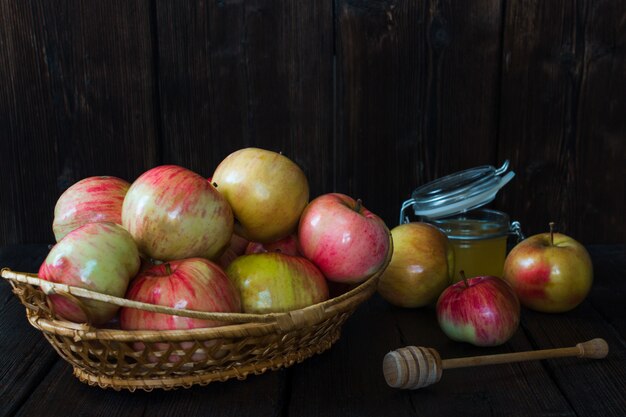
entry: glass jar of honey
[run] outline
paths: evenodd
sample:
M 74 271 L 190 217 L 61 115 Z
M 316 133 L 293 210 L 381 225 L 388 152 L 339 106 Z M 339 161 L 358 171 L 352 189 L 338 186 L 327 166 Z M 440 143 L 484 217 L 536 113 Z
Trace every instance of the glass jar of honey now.
M 410 199 L 403 203 L 400 213 L 400 223 L 406 223 L 410 221 L 405 211 L 410 208 L 421 221 L 435 225 L 447 235 L 454 248 L 455 254 L 455 281 L 461 280 L 459 271 L 464 270 L 466 277 L 483 275 L 502 276 L 508 237 L 513 234 L 520 240 L 524 239 L 519 222 L 511 222 L 507 214 L 499 211 L 481 208 L 493 200 L 500 189 L 513 178 L 514 172 L 506 172 L 509 165 L 507 160 L 500 168 L 485 166 L 474 168 L 449 175 L 424 185 L 414 190 Z

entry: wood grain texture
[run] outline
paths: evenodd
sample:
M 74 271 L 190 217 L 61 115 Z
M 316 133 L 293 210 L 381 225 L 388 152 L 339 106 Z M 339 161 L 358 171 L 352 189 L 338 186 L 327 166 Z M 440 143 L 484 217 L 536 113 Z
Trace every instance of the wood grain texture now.
M 284 384 L 283 371 L 257 376 L 251 376 L 244 382 L 236 380 L 212 383 L 204 387 L 199 386 L 172 391 L 134 392 L 106 390 L 80 383 L 72 374 L 71 366 L 64 362 L 58 362 L 33 392 L 32 401 L 27 402 L 21 407 L 17 416 L 66 415 L 81 415 L 115 417 L 139 417 L 147 415 L 155 415 L 172 417 L 203 416 L 215 417 L 256 415 L 263 416 L 279 416 L 282 407 Z
M 539 349 L 566 346 L 595 337 L 603 337 L 609 343 L 609 355 L 603 360 L 584 360 L 573 358 L 565 358 L 545 361 L 548 370 L 568 402 L 578 415 L 624 416 L 626 412 L 626 371 L 622 364 L 626 360 L 624 336 L 617 334 L 614 328 L 606 323 L 598 313 L 585 301 L 583 304 L 565 315 L 554 316 L 527 311 L 523 313 L 522 325 L 529 334 L 535 348 Z M 585 385 L 586 399 L 580 395 L 581 383 Z
M 606 322 L 612 326 L 620 336 L 622 340 L 622 344 L 626 346 L 626 311 L 622 301 L 626 299 L 626 282 L 623 278 L 626 274 L 626 245 L 599 245 L 588 248 L 593 261 L 593 267 L 595 280 L 587 300 Z
M 567 346 L 598 337 L 604 338 L 609 346 L 609 355 L 601 360 L 590 360 L 567 358 L 544 361 L 545 367 L 577 415 L 622 416 L 626 414 L 626 368 L 622 365 L 626 359 L 626 324 L 623 303 L 626 287 L 623 278 L 626 267 L 626 246 L 592 246 L 589 251 L 592 257 L 595 279 L 590 295 L 582 304 L 569 312 L 560 314 L 543 314 L 523 308 L 521 325 L 531 341 L 534 349 L 554 348 Z M 585 396 L 581 395 L 580 386 L 585 386 Z
M 471 3 L 436 0 L 414 2 L 347 0 L 312 2 L 253 0 L 196 0 L 179 4 L 157 0 L 64 3 L 52 5 L 38 0 L 0 0 L 0 153 L 4 156 L 0 178 L 0 244 L 51 241 L 52 210 L 59 194 L 76 180 L 95 174 L 113 174 L 131 180 L 146 169 L 163 162 L 181 164 L 209 177 L 221 159 L 239 147 L 254 146 L 281 151 L 301 165 L 310 179 L 312 196 L 336 190 L 359 198 L 392 227 L 396 225 L 400 205 L 418 185 L 449 173 L 482 164 L 500 164 L 507 157 L 517 175 L 494 204 L 522 222 L 527 235 L 543 231 L 552 219 L 560 230 L 586 243 L 623 243 L 626 177 L 625 120 L 626 99 L 625 4 L 619 0 L 535 1 L 480 0 Z
M 42 334 L 29 324 L 25 316 L 25 308 L 16 296 L 12 294 L 11 287 L 4 279 L 0 280 L 0 417 L 12 416 L 27 399 L 56 362 L 60 361 L 59 356 L 45 339 Z M 8 267 L 17 271 L 36 271 L 47 254 L 48 250 L 45 245 L 25 245 L 17 247 L 0 248 L 0 268 Z
M 496 164 L 497 115 L 502 17 L 500 2 L 490 0 L 468 3 L 433 0 L 426 2 L 337 1 L 337 70 L 338 84 L 336 190 L 362 198 L 369 209 L 379 214 L 391 226 L 396 225 L 401 202 L 407 198 L 415 187 L 442 175 L 477 165 Z
M 311 358 L 294 368 L 291 380 L 291 392 L 287 415 L 292 416 L 344 416 L 387 415 L 390 411 L 389 405 L 394 403 L 392 415 L 397 416 L 414 416 L 414 411 L 404 392 L 387 387 L 382 371 L 382 361 L 385 354 L 402 343 L 390 306 L 377 295 L 359 307 L 352 317 L 345 323 L 340 340 L 328 351 L 321 355 Z
M 330 191 L 333 172 L 332 145 L 333 105 L 332 81 L 333 27 L 331 2 L 299 2 L 295 1 L 273 2 L 265 0 L 245 1 L 200 1 L 181 4 L 157 1 L 159 80 L 163 126 L 163 154 L 166 161 L 183 165 L 209 176 L 220 161 L 230 153 L 242 147 L 255 146 L 283 153 L 301 166 L 308 176 L 313 196 Z
M 37 25 L 37 14 L 30 4 L 19 5 L 10 1 L 0 1 L 0 153 L 2 160 L 0 179 L 0 246 L 15 242 L 53 241 L 51 208 L 55 204 L 57 162 L 52 156 L 55 152 L 55 143 L 48 134 L 56 129 L 56 119 L 49 113 L 50 87 L 41 42 L 41 28 L 35 33 Z
M 577 107 L 574 115 L 576 119 L 575 146 L 576 163 L 573 174 L 576 179 L 576 200 L 574 204 L 573 230 L 589 243 L 625 243 L 624 232 L 626 227 L 622 213 L 626 210 L 626 2 L 605 0 L 582 3 L 584 26 L 580 30 L 582 51 L 577 62 L 581 77 Z
M 115 175 L 131 181 L 140 173 L 157 162 L 157 152 L 153 103 L 152 56 L 148 1 L 89 2 L 54 4 L 37 1 L 28 1 L 18 6 L 9 1 L 2 1 L 0 18 L 2 50 L 2 83 L 7 88 L 0 88 L 0 116 L 9 120 L 0 120 L 3 156 L 11 160 L 0 185 L 3 193 L 8 192 L 10 203 L 2 205 L 0 243 L 52 241 L 51 227 L 54 204 L 61 192 L 78 180 L 91 175 Z
M 425 415 L 438 415 L 445 416 L 466 415 L 470 416 L 501 415 L 521 416 L 530 415 L 575 415 L 547 373 L 539 362 L 521 363 L 461 369 L 444 370 L 441 380 L 437 384 L 410 393 L 410 399 L 416 411 Z M 528 340 L 520 329 L 505 345 L 496 347 L 477 347 L 464 343 L 453 342 L 443 333 L 437 323 L 434 307 L 423 309 L 397 309 L 396 313 L 398 325 L 406 345 L 422 346 L 435 348 L 443 359 L 523 351 L 532 349 Z
M 26 323 L 23 310 L 4 282 L 0 283 L 0 303 L 0 371 L 0 415 L 105 415 L 136 416 L 156 414 L 166 416 L 208 415 L 212 416 L 257 415 L 283 416 L 336 415 L 374 416 L 387 415 L 409 416 L 488 415 L 559 415 L 566 416 L 595 415 L 624 416 L 626 401 L 626 343 L 624 339 L 622 298 L 610 294 L 622 295 L 624 288 L 623 275 L 626 265 L 625 246 L 598 246 L 590 248 L 597 278 L 588 300 L 571 312 L 560 314 L 545 314 L 522 310 L 522 326 L 509 342 L 499 347 L 481 348 L 449 340 L 439 329 L 433 308 L 403 309 L 392 307 L 377 295 L 359 307 L 345 325 L 341 339 L 329 350 L 287 370 L 249 377 L 246 381 L 232 381 L 170 392 L 114 392 L 84 385 L 71 375 L 71 366 L 59 359 L 42 337 Z M 604 337 L 610 344 L 609 356 L 601 360 L 565 358 L 523 363 L 445 370 L 441 382 L 418 391 L 404 391 L 386 387 L 381 368 L 382 359 L 388 351 L 407 345 L 429 346 L 437 349 L 443 359 L 449 358 L 569 346 L 596 337 Z M 0 249 L 0 265 L 27 271 L 34 271 L 48 251 L 45 245 L 31 245 Z
M 624 139 L 624 93 L 626 60 L 618 45 L 624 44 L 623 26 L 626 13 L 623 2 L 561 1 L 546 2 L 532 1 L 528 2 L 510 2 L 506 11 L 504 39 L 499 156 L 512 159 L 512 166 L 519 176 L 503 192 L 501 207 L 522 222 L 527 236 L 547 230 L 547 221 L 555 221 L 559 230 L 576 237 L 586 243 L 623 242 L 623 236 L 618 232 L 616 207 L 624 207 L 625 150 Z

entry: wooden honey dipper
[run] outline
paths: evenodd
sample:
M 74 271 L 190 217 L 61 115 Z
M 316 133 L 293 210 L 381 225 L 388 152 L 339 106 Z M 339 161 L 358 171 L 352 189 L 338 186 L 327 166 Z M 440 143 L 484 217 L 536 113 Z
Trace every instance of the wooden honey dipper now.
M 389 387 L 405 389 L 418 389 L 434 384 L 441 379 L 443 369 L 447 369 L 535 360 L 564 357 L 595 358 L 595 359 L 604 358 L 608 353 L 608 344 L 604 339 L 596 338 L 572 347 L 489 355 L 441 360 L 439 353 L 431 348 L 409 346 L 392 351 L 386 354 L 383 361 L 383 373 Z

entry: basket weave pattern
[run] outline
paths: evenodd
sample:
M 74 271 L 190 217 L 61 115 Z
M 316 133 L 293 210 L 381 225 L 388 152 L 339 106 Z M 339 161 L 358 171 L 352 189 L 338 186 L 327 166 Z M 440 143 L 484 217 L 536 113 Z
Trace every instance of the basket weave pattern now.
M 56 318 L 48 302 L 46 292 L 62 295 L 62 291 L 31 284 L 39 281 L 35 275 L 18 273 L 4 269 L 1 275 L 10 281 L 14 292 L 26 308 L 27 318 L 33 326 L 41 331 L 60 356 L 73 366 L 75 375 L 83 382 L 105 388 L 136 390 L 169 389 L 207 384 L 213 381 L 224 381 L 231 378 L 245 379 L 249 374 L 260 374 L 266 371 L 287 367 L 328 349 L 340 336 L 341 327 L 357 306 L 373 294 L 383 269 L 355 288 L 340 296 L 316 305 L 286 313 L 259 314 L 203 313 L 224 322 L 225 326 L 202 329 L 161 331 L 138 330 L 99 329 L 86 324 L 78 324 Z M 82 290 L 70 286 L 71 290 Z M 118 298 L 117 303 L 126 301 Z

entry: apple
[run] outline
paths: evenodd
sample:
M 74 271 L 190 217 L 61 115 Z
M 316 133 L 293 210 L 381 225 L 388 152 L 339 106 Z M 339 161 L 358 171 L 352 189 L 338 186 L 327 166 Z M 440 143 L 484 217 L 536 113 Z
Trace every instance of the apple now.
M 436 302 L 440 294 L 453 282 L 454 266 L 454 250 L 446 235 L 436 227 L 426 223 L 414 222 L 400 225 L 391 230 L 394 247 L 392 257 L 388 266 L 379 279 L 377 290 L 385 300 L 396 306 L 409 308 L 420 307 Z
M 126 294 L 126 299 L 175 308 L 212 312 L 241 312 L 240 296 L 238 291 L 220 267 L 214 263 L 203 258 L 190 258 L 156 265 L 139 274 L 130 285 Z M 170 330 L 199 328 L 220 326 L 219 322 L 153 312 L 124 307 L 120 311 L 120 324 L 122 329 L 129 330 Z
M 108 176 L 95 176 L 83 179 L 69 187 L 57 200 L 54 211 L 53 230 L 57 242 L 73 230 L 88 223 L 103 222 L 111 222 L 121 225 L 121 211 L 124 198 L 130 186 L 128 182 L 119 178 Z
M 523 306 L 542 312 L 564 312 L 573 309 L 583 301 L 589 292 L 593 281 L 593 268 L 590 256 L 584 246 L 572 238 L 561 233 L 554 233 L 554 226 L 551 222 L 549 233 L 538 234 L 530 237 L 517 244 L 506 257 L 504 267 L 503 278 L 513 287 Z
M 289 255 L 296 256 L 300 255 L 298 248 L 298 242 L 296 236 L 292 234 L 286 237 L 275 242 L 269 243 L 251 242 L 246 246 L 245 254 L 261 253 L 268 252 L 278 252 L 283 253 Z
M 164 261 L 197 257 L 212 259 L 218 258 L 229 244 L 233 229 L 233 215 L 229 204 L 205 178 L 187 169 L 173 165 L 164 165 L 152 169 L 142 174 L 131 186 L 124 200 L 122 208 L 122 224 L 131 234 L 137 243 L 141 253 L 153 259 Z
M 228 267 L 233 260 L 245 253 L 249 243 L 249 241 L 235 233 L 233 233 L 228 247 L 216 262 L 224 269 Z
M 131 300 L 176 308 L 213 312 L 241 312 L 241 303 L 239 293 L 220 267 L 205 258 L 190 258 L 156 265 L 138 275 L 130 285 L 126 297 Z M 124 330 L 180 330 L 221 326 L 220 322 L 185 317 L 146 311 L 123 307 L 120 311 L 120 328 Z M 169 362 L 178 362 L 183 358 L 170 343 L 154 342 L 152 351 L 164 354 L 170 351 Z M 189 358 L 193 361 L 204 361 L 207 357 L 206 350 L 220 341 L 214 340 L 203 342 L 203 347 L 195 350 Z M 194 345 L 194 341 L 181 341 L 180 349 L 188 349 Z M 133 343 L 133 349 L 140 351 L 146 348 L 143 342 Z M 157 353 L 148 354 L 149 362 L 158 362 Z M 212 354 L 218 355 L 227 353 L 219 351 Z
M 300 216 L 309 199 L 309 186 L 306 176 L 298 166 L 288 158 L 276 152 L 255 148 L 245 148 L 228 155 L 217 167 L 212 177 L 217 189 L 226 199 L 232 207 L 235 217 L 241 225 L 241 235 L 250 241 L 269 243 L 283 238 L 295 231 Z
M 40 267 L 38 277 L 45 280 L 83 288 L 123 298 L 131 278 L 139 271 L 140 259 L 137 247 L 130 234 L 118 224 L 106 223 L 89 223 L 70 232 L 53 247 Z M 111 304 L 85 299 L 81 301 L 85 311 L 73 300 L 55 294 L 48 296 L 57 315 L 67 320 L 79 323 L 89 322 L 95 325 L 103 324 L 112 319 L 120 307 Z
M 389 231 L 383 220 L 365 208 L 361 203 L 346 195 L 337 193 L 330 193 L 318 197 L 309 203 L 302 214 L 299 225 L 298 237 L 302 254 L 316 265 L 329 280 L 350 283 L 360 283 L 381 268 L 386 260 L 390 246 Z
M 241 293 L 243 311 L 247 313 L 260 313 L 283 312 L 298 309 L 324 301 L 328 299 L 328 288 L 324 276 L 311 262 L 302 257 L 288 255 L 276 252 L 267 252 L 240 256 L 226 269 L 226 273 Z
M 436 310 L 437 317 L 440 327 L 447 336 L 456 341 L 465 341 L 477 346 L 494 346 L 502 344 L 511 338 L 518 327 L 520 318 L 520 303 L 513 289 L 502 279 L 492 276 L 479 276 L 457 282 L 444 290 L 437 301 Z

